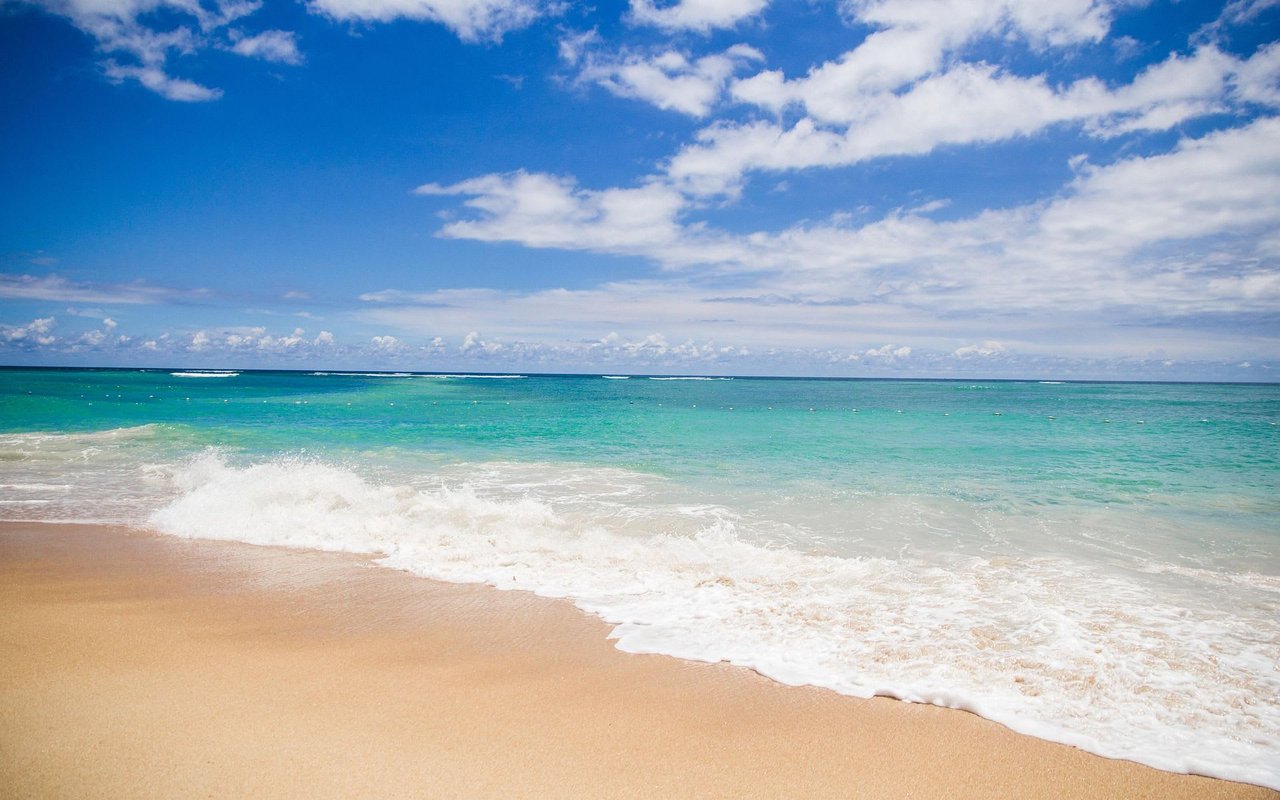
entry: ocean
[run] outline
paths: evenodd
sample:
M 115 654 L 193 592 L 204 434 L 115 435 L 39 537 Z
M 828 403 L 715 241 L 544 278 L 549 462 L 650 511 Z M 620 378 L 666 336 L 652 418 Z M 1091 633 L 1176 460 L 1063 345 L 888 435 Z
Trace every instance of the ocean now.
M 966 709 L 1025 733 L 1170 770 L 1280 786 L 1280 385 L 798 379 L 161 370 L 0 370 L 0 519 L 124 524 L 171 535 L 372 554 L 385 566 L 440 580 L 482 583 L 567 599 L 609 622 L 620 650 L 743 665 L 780 682 Z

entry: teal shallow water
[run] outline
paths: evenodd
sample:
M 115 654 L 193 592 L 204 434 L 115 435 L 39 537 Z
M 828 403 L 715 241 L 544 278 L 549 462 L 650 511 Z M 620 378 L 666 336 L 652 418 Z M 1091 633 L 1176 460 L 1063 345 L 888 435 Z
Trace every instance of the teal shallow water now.
M 567 597 L 616 624 L 620 648 L 747 664 L 782 681 L 966 707 L 1023 731 L 1160 766 L 1278 785 L 1280 756 L 1280 385 L 1251 385 L 739 379 L 727 380 L 610 380 L 597 376 L 445 377 L 253 372 L 206 378 L 161 371 L 2 370 L 0 379 L 0 515 L 10 519 L 97 519 L 142 525 L 175 534 L 377 553 L 391 566 L 442 579 L 479 581 Z
M 231 378 L 176 378 L 166 371 L 4 371 L 0 431 L 86 432 L 159 424 L 155 439 L 174 457 L 216 445 L 241 461 L 290 453 L 401 466 L 504 459 L 617 467 L 657 475 L 720 497 L 835 499 L 863 496 L 916 495 L 950 498 L 988 509 L 1136 508 L 1186 525 L 1230 523 L 1246 534 L 1240 553 L 1258 556 L 1257 544 L 1272 544 L 1280 503 L 1280 390 L 1277 386 L 1004 382 L 774 380 L 603 380 L 597 377 L 453 378 L 386 378 L 298 373 L 243 373 Z M 1222 550 L 1205 541 L 1205 554 Z

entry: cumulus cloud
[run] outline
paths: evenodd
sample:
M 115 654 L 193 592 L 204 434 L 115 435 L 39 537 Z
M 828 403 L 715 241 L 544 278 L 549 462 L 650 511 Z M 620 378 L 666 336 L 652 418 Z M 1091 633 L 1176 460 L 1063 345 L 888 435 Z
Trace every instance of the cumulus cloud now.
M 687 54 L 672 49 L 648 55 L 625 51 L 604 53 L 572 44 L 561 46 L 562 59 L 580 65 L 577 80 L 586 83 L 594 83 L 621 97 L 642 100 L 664 110 L 672 110 L 695 117 L 705 117 L 721 97 L 731 77 L 751 63 L 763 60 L 763 55 L 756 49 L 744 44 L 735 45 L 720 53 L 693 59 Z
M 488 341 L 477 331 L 472 330 L 466 334 L 458 350 L 460 354 L 469 356 L 482 355 L 490 355 L 501 352 L 506 348 L 502 343 L 495 341 Z
M 538 18 L 559 11 L 560 4 L 545 0 L 311 0 L 309 8 L 334 19 L 368 22 L 388 22 L 398 19 L 406 19 L 438 23 L 450 29 L 463 41 L 498 41 L 507 33 L 527 26 Z
M 859 356 L 850 356 L 851 359 L 855 358 L 859 360 L 879 362 L 889 364 L 897 363 L 910 357 L 913 349 L 909 346 L 896 346 L 892 344 L 886 344 L 878 348 L 869 348 Z
M 343 345 L 325 330 L 309 340 L 301 328 L 280 334 L 259 326 L 210 327 L 188 333 L 138 337 L 115 333 L 109 326 L 54 337 L 54 318 L 38 318 L 24 325 L 0 325 L 0 346 L 14 357 L 44 361 L 74 354 L 110 352 L 114 362 L 171 365 L 180 361 L 236 367 L 277 366 L 282 362 L 325 368 L 341 363 L 357 369 L 404 364 L 410 358 L 423 369 L 579 371 L 595 368 L 631 372 L 685 372 L 709 374 L 903 374 L 991 374 L 1114 377 L 1118 368 L 1170 377 L 1182 371 L 1230 368 L 1238 373 L 1241 358 L 1263 371 L 1273 365 L 1247 351 L 1228 361 L 1200 362 L 1194 342 L 1167 329 L 1157 343 L 1150 330 L 1139 333 L 1153 348 L 1153 355 L 1136 360 L 1117 344 L 1118 360 L 1096 345 L 1080 347 L 1085 357 L 1071 353 L 1022 355 L 993 340 L 957 347 L 949 332 L 930 330 L 928 320 L 909 308 L 859 310 L 851 316 L 847 307 L 780 302 L 757 297 L 715 298 L 696 287 L 652 282 L 610 285 L 600 289 L 525 293 L 469 290 L 440 293 L 380 292 L 372 316 L 404 333 L 376 335 L 361 345 Z M 575 305 L 597 307 L 624 326 L 613 330 L 572 314 Z M 478 321 L 495 324 L 501 338 L 458 326 Z M 440 334 L 421 333 L 441 329 L 469 331 L 454 347 Z M 719 305 L 725 318 L 692 320 L 690 314 L 705 313 L 709 304 Z M 879 344 L 886 330 L 912 337 L 911 343 Z M 547 320 L 564 313 L 570 324 L 556 327 Z M 825 345 L 837 334 L 847 342 L 842 348 Z M 520 330 L 532 319 L 534 330 Z M 973 322 L 975 332 L 987 323 Z
M 52 316 L 43 318 L 37 318 L 24 325 L 18 326 L 0 325 L 0 334 L 7 343 L 46 345 L 53 344 L 57 339 L 50 333 L 57 321 Z
M 106 333 L 100 330 L 93 330 L 82 333 L 77 343 L 91 347 L 99 347 L 106 339 Z
M 234 30 L 229 33 L 231 44 L 229 50 L 237 54 L 266 61 L 294 65 L 302 64 L 302 56 L 298 48 L 296 33 L 279 30 L 269 30 L 253 35 L 247 35 Z
M 989 358 L 1001 355 L 1007 352 L 1007 348 L 998 341 L 987 340 L 979 344 L 966 345 L 956 349 L 952 354 L 958 358 L 965 359 L 977 357 L 984 358 Z
M 257 327 L 229 329 L 222 336 L 220 344 L 223 350 L 238 351 L 255 351 L 260 353 L 287 354 L 298 350 L 308 342 L 304 338 L 305 331 L 301 328 L 295 328 L 290 334 L 280 335 L 272 335 L 263 327 Z
M 631 20 L 637 24 L 653 26 L 668 30 L 691 30 L 706 34 L 715 29 L 732 28 L 761 13 L 769 5 L 769 0 L 679 0 L 661 5 L 653 0 L 631 0 Z
M 210 326 L 191 331 L 166 331 L 158 335 L 122 333 L 118 322 L 110 318 L 102 319 L 102 327 L 68 331 L 59 335 L 53 333 L 58 321 L 53 317 L 41 317 L 22 325 L 0 324 L 0 350 L 16 361 L 28 360 L 32 363 L 72 363 L 90 356 L 100 365 L 106 357 L 113 364 L 147 366 L 170 366 L 183 363 L 216 364 L 237 367 L 277 367 L 283 364 L 326 366 L 336 361 L 367 368 L 370 362 L 383 358 L 398 358 L 417 349 L 393 336 L 377 337 L 366 345 L 342 344 L 331 331 L 321 331 L 310 339 L 303 328 L 275 332 L 264 326 Z

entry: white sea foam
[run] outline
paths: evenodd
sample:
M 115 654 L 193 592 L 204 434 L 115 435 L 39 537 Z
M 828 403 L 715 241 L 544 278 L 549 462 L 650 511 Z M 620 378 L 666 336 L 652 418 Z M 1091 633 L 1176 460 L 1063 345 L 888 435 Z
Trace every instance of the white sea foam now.
M 118 520 L 111 518 L 83 517 L 62 517 L 54 519 L 31 518 L 25 517 L 10 517 L 0 516 L 0 522 L 47 525 L 66 525 L 70 524 L 81 525 L 115 525 L 120 524 Z
M 524 379 L 528 376 L 515 374 L 507 375 L 485 374 L 424 374 L 417 377 L 443 379 L 500 379 L 504 380 L 519 379 Z
M 650 377 L 649 380 L 660 381 L 732 381 L 732 377 L 687 376 L 674 376 L 672 377 Z
M 600 376 L 605 379 L 614 380 L 629 380 L 630 376 L 604 375 Z
M 241 373 L 233 371 L 180 371 L 178 372 L 172 372 L 169 374 L 176 377 L 195 378 L 228 378 L 237 376 Z
M 174 535 L 375 554 L 388 566 L 443 580 L 482 583 L 565 598 L 613 623 L 619 649 L 744 665 L 788 684 L 814 684 L 855 696 L 882 695 L 967 709 L 1020 731 L 1169 770 L 1195 772 L 1280 788 L 1280 608 L 1268 592 L 1244 607 L 1174 601 L 1134 574 L 1059 558 L 1003 557 L 839 557 L 759 544 L 744 532 L 754 523 L 724 507 L 666 502 L 655 479 L 625 473 L 542 465 L 540 471 L 494 464 L 474 466 L 477 481 L 467 481 L 466 470 L 418 481 L 377 483 L 343 467 L 293 458 L 235 467 L 217 453 L 205 453 L 172 471 L 176 498 L 149 518 L 155 528 Z
M 389 373 L 385 372 L 334 372 L 318 371 L 310 373 L 313 376 L 363 377 L 396 378 L 405 378 L 416 377 L 416 373 L 400 372 Z
M 159 431 L 160 427 L 154 423 L 95 431 L 76 432 L 42 431 L 0 434 L 0 456 L 34 457 L 46 452 L 55 459 L 65 457 L 69 451 L 83 452 L 85 448 L 152 437 Z
M 37 511 L 40 519 L 63 521 L 85 518 L 86 510 L 93 511 L 95 521 L 115 523 L 140 522 L 150 507 L 168 493 L 168 488 L 146 477 L 146 461 L 157 456 L 157 447 L 163 438 L 164 425 L 145 425 L 86 432 L 36 432 L 0 434 L 1 493 L 11 502 L 4 503 L 16 514 L 24 506 L 30 506 L 33 513 L 20 518 L 32 521 Z
M 1142 571 L 1154 574 L 1168 574 L 1186 577 L 1211 584 L 1234 586 L 1243 586 L 1253 590 L 1280 594 L 1280 576 L 1262 574 L 1254 572 L 1228 572 L 1160 563 L 1147 563 L 1140 566 Z

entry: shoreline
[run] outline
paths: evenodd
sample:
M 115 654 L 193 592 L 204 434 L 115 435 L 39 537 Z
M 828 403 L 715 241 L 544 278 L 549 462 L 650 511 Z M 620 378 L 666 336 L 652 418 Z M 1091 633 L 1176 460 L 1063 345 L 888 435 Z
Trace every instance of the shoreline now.
M 878 698 L 862 700 L 811 687 L 787 687 L 743 668 L 620 652 L 607 638 L 610 626 L 565 602 L 486 586 L 440 583 L 372 565 L 367 557 L 174 538 L 116 527 L 0 522 L 0 722 L 0 786 L 12 797 L 299 797 L 400 796 L 822 797 L 1280 797 L 1266 788 L 1162 771 L 1025 736 L 967 712 Z

